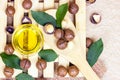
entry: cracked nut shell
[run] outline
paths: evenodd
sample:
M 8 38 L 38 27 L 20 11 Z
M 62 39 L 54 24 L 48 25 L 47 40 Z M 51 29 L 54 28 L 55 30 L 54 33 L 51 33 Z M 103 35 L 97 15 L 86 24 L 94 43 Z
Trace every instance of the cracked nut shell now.
M 4 49 L 5 53 L 11 55 L 9 54 L 13 54 L 14 50 L 13 46 L 10 44 L 6 44 L 5 48 Z
M 65 36 L 64 36 L 67 41 L 72 41 L 74 39 L 75 35 L 73 31 L 69 29 L 65 29 L 64 32 L 65 30 Z
M 87 37 L 86 40 L 86 47 L 88 48 L 92 45 L 93 41 L 93 40 Z
M 31 0 L 24 0 L 22 4 L 23 8 L 26 9 L 30 9 L 32 7 L 32 3 Z
M 79 69 L 75 66 L 69 66 L 68 69 L 68 74 L 72 77 L 76 77 L 79 73 Z
M 62 77 L 66 76 L 67 72 L 67 70 L 64 66 L 60 65 L 59 67 L 58 65 L 57 71 L 57 75 L 61 77 Z
M 57 42 L 57 47 L 60 49 L 65 49 L 67 47 L 68 43 L 65 39 L 59 39 Z
M 45 60 L 41 59 L 39 59 L 36 64 L 36 66 L 38 69 L 39 70 L 44 70 L 47 66 L 47 62 Z
M 63 38 L 64 34 L 64 30 L 60 29 L 56 29 L 54 33 L 54 36 L 58 39 Z
M 11 78 L 14 73 L 14 69 L 6 66 L 4 69 L 4 72 L 3 72 L 6 77 L 7 78 Z
M 49 34 L 53 34 L 54 32 L 54 26 L 50 23 L 48 23 L 44 25 L 43 29 L 45 33 Z
M 8 6 L 6 9 L 6 15 L 9 16 L 13 16 L 15 12 L 15 8 L 12 6 Z
M 95 2 L 97 0 L 86 0 L 87 3 L 91 4 Z
M 77 4 L 75 3 L 71 3 L 69 6 L 69 12 L 72 14 L 76 14 L 78 12 L 79 8 Z
M 101 19 L 101 15 L 97 13 L 93 13 L 90 17 L 90 19 L 91 23 L 96 24 L 100 23 Z
M 31 64 L 31 62 L 27 59 L 25 58 L 21 60 L 20 63 L 20 67 L 24 70 L 28 70 L 30 68 Z

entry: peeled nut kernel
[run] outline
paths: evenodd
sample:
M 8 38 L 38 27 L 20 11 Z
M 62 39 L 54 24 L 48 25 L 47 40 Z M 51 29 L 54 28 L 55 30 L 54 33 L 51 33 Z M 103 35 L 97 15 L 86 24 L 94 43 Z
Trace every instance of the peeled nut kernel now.
M 93 40 L 87 37 L 86 40 L 86 47 L 88 48 L 92 45 L 93 41 Z
M 74 39 L 75 35 L 73 31 L 69 29 L 65 29 L 64 32 L 65 30 L 65 36 L 64 36 L 67 41 L 72 41 Z
M 45 26 L 43 28 L 45 32 L 45 33 L 50 34 L 52 34 L 54 31 L 54 26 L 52 24 L 48 23 L 49 24 L 45 24 Z
M 25 58 L 21 60 L 20 63 L 20 67 L 24 70 L 28 70 L 30 68 L 31 64 L 31 63 L 27 58 L 26 60 Z
M 78 12 L 79 8 L 77 4 L 75 3 L 71 3 L 69 6 L 69 12 L 72 14 L 76 14 Z
M 6 77 L 7 78 L 11 78 L 14 73 L 14 69 L 6 66 L 4 69 L 4 74 Z
M 11 55 L 9 54 L 13 54 L 14 50 L 13 46 L 10 44 L 6 44 L 5 48 L 4 49 L 5 53 Z
M 90 17 L 90 21 L 94 24 L 96 24 L 100 23 L 101 19 L 101 15 L 97 13 L 93 13 Z
M 54 33 L 54 36 L 58 39 L 63 38 L 64 35 L 64 31 L 61 29 L 56 29 Z
M 36 66 L 38 69 L 39 70 L 44 70 L 47 66 L 47 62 L 45 60 L 41 59 L 39 59 L 36 64 Z
M 62 77 L 66 76 L 67 72 L 67 69 L 63 66 L 59 66 L 57 69 L 57 75 L 61 77 Z
M 26 9 L 30 9 L 32 7 L 32 3 L 31 0 L 24 0 L 22 4 L 23 8 Z
M 68 43 L 65 39 L 59 39 L 57 42 L 57 47 L 60 49 L 65 49 L 67 47 Z
M 69 66 L 68 69 L 68 74 L 72 77 L 76 77 L 79 73 L 79 69 L 75 66 Z
M 15 8 L 12 6 L 8 6 L 6 9 L 6 15 L 9 16 L 13 16 L 15 12 Z

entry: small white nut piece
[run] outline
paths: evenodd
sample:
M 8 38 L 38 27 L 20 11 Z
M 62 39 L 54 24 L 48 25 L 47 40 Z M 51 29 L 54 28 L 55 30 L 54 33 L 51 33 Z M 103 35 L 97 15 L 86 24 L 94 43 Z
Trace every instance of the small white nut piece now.
M 46 24 L 45 24 L 43 28 L 45 32 L 45 33 L 49 34 L 53 34 L 54 30 L 54 26 L 52 24 L 48 23 Z

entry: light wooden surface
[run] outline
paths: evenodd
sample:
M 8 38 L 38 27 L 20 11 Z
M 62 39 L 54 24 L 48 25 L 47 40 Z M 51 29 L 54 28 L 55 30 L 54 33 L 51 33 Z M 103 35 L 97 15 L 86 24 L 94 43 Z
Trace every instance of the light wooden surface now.
M 65 24 L 63 26 L 63 28 L 68 28 L 72 29 L 75 33 L 76 37 L 75 38 L 72 42 L 74 44 L 72 48 L 69 47 L 64 50 L 63 51 L 58 49 L 55 44 L 53 35 L 51 36 L 47 35 L 43 32 L 45 39 L 45 44 L 46 42 L 48 46 L 52 46 L 51 48 L 55 50 L 60 56 L 61 58 L 65 58 L 65 62 L 64 65 L 66 65 L 65 63 L 69 64 L 69 61 L 76 65 L 87 79 L 88 80 L 99 80 L 99 78 L 97 76 L 90 67 L 86 61 L 86 49 L 85 45 L 86 41 L 85 42 L 86 36 L 86 30 L 85 26 L 86 18 L 86 8 L 85 0 L 76 0 L 76 2 L 79 6 L 79 11 L 76 15 L 76 29 L 73 23 L 71 17 L 70 19 L 71 14 L 69 13 L 68 12 L 65 18 L 63 23 L 61 24 Z M 21 24 L 21 20 L 25 11 L 21 5 L 23 0 L 15 0 L 15 6 L 16 12 L 14 16 L 14 25 L 16 29 L 17 27 L 17 26 Z M 4 49 L 4 48 L 6 41 L 6 34 L 3 27 L 6 27 L 6 16 L 3 10 L 7 9 L 6 8 L 6 5 L 4 5 L 2 3 L 6 4 L 7 1 L 6 0 L 4 1 L 0 1 L 0 4 L 2 4 L 2 6 L 0 6 L 0 7 L 4 8 L 1 11 L 1 16 L 0 16 L 3 21 L 3 23 L 1 20 L 0 29 L 3 31 L 0 33 L 4 33 L 2 35 L 4 40 L 0 40 L 2 41 L 0 44 L 2 45 L 1 50 L 2 52 Z M 45 0 L 45 2 L 43 3 L 38 3 L 38 0 L 32 0 L 33 4 L 33 7 L 30 9 L 38 11 L 41 10 L 45 10 L 56 7 L 54 5 L 54 0 L 51 0 L 51 3 L 49 0 Z M 38 57 L 37 53 L 35 56 L 32 56 L 29 58 L 32 64 L 31 68 L 28 71 L 28 73 L 34 77 L 37 77 L 38 75 L 38 71 L 35 64 L 36 64 Z M 52 63 L 48 63 L 49 66 L 48 67 L 44 73 L 44 76 L 47 77 L 54 77 L 53 62 Z M 55 16 L 55 14 L 56 10 L 48 10 L 46 12 L 54 16 Z M 4 64 L 1 61 L 1 64 L 3 64 L 1 67 L 2 70 L 0 72 L 1 73 L 0 78 L 4 78 L 2 71 L 4 67 Z M 59 6 L 60 5 L 69 1 L 70 0 L 60 0 L 59 2 Z M 22 71 L 15 70 L 15 73 L 13 77 L 14 77 Z M 19 52 L 15 52 L 13 53 L 17 55 L 21 58 L 23 58 L 24 57 L 17 53 Z M 31 17 L 33 24 L 38 24 L 32 19 Z M 46 39 L 49 37 L 50 37 L 50 41 Z M 49 74 L 52 72 L 52 73 L 50 76 Z M 47 69 L 50 68 L 49 70 Z

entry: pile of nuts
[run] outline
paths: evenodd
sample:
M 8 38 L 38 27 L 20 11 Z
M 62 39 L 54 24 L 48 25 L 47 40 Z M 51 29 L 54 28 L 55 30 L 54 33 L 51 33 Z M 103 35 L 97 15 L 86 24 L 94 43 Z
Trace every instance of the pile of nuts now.
M 54 35 L 58 40 L 56 44 L 59 49 L 65 49 L 67 47 L 68 43 L 68 42 L 73 40 L 75 36 L 74 32 L 70 29 L 56 29 L 54 33 Z
M 72 77 L 76 77 L 79 73 L 79 69 L 74 65 L 70 66 L 67 68 L 61 65 L 59 67 L 58 65 L 57 71 L 57 75 L 61 77 L 65 77 L 67 74 L 67 73 Z
M 59 29 L 55 28 L 54 27 L 51 23 L 48 23 L 44 25 L 43 29 L 45 33 L 49 34 L 53 34 L 54 33 L 55 38 L 58 39 L 57 43 L 56 44 L 59 49 L 65 49 L 67 47 L 68 43 L 68 42 L 73 40 L 75 36 L 74 32 L 70 29 L 61 29 L 57 28 Z

